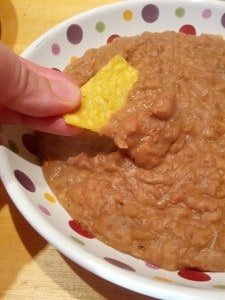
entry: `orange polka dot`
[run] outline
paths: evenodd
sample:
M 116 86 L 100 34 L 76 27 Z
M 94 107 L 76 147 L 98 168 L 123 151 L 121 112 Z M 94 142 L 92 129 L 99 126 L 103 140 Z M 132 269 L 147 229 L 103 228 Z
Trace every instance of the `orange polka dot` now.
M 167 278 L 159 276 L 154 276 L 153 278 L 159 281 L 168 283 L 172 283 L 173 281 Z
M 133 14 L 131 10 L 126 10 L 123 12 L 123 16 L 124 20 L 128 21 L 132 20 L 133 16 Z
M 44 195 L 45 199 L 50 202 L 53 203 L 57 202 L 56 201 L 56 198 L 51 194 L 46 192 Z

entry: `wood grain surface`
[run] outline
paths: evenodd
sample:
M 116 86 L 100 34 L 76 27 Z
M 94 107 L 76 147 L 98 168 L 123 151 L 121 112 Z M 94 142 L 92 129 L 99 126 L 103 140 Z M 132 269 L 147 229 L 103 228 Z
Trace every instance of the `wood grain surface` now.
M 149 298 L 116 286 L 88 272 L 64 257 L 35 232 L 19 213 L 11 201 L 0 181 L 0 299 L 14 299 L 18 300 L 23 299 L 78 299 L 87 300 L 92 299 L 96 300 L 107 299 L 111 300 L 115 299 L 120 300 L 126 299 L 133 300 L 147 300 Z M 61 21 L 82 11 L 116 1 L 110 0 L 29 0 L 0 0 L 1 40 L 19 54 L 23 49 L 44 32 Z

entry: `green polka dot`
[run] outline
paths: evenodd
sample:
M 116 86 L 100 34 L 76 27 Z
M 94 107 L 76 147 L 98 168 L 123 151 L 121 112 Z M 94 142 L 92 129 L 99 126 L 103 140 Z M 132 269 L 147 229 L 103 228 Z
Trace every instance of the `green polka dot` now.
M 176 9 L 175 14 L 178 18 L 182 18 L 185 14 L 185 9 L 181 7 L 180 7 Z
M 70 236 L 72 240 L 79 244 L 83 246 L 85 246 L 85 243 L 77 238 L 73 236 Z
M 225 289 L 225 285 L 221 285 L 219 284 L 217 285 L 213 285 L 214 288 L 221 289 Z
M 18 154 L 19 152 L 19 150 L 17 146 L 14 141 L 10 140 L 9 139 L 8 143 L 10 150 L 11 150 L 15 153 Z
M 105 24 L 102 22 L 97 22 L 96 25 L 96 30 L 100 33 L 104 32 L 105 28 Z

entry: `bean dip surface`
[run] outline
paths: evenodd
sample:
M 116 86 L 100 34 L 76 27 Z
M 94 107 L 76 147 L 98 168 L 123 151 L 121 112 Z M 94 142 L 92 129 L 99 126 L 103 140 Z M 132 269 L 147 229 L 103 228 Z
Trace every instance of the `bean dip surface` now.
M 198 37 L 174 32 L 154 33 L 146 32 L 139 36 L 118 38 L 108 45 L 87 51 L 85 55 L 68 66 L 65 70 L 82 86 L 102 67 L 117 54 L 121 55 L 134 67 L 139 71 L 139 79 L 130 93 L 125 107 L 114 115 L 109 122 L 102 130 L 101 135 L 85 131 L 75 137 L 61 137 L 45 134 L 39 134 L 39 146 L 45 177 L 59 200 L 71 216 L 100 240 L 119 250 L 169 270 L 175 270 L 183 268 L 193 268 L 210 271 L 225 271 L 225 46 L 225 41 L 216 36 L 204 35 Z

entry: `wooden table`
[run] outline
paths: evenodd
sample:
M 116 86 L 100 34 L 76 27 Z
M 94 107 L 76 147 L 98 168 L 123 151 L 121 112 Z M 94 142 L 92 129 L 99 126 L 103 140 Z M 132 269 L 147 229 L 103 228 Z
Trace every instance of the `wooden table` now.
M 14 299 L 18 300 L 23 299 L 80 299 L 87 300 L 92 299 L 145 300 L 150 298 L 136 294 L 107 282 L 86 271 L 63 256 L 52 247 L 40 236 L 35 232 L 19 213 L 6 193 L 0 181 L 0 299 Z M 80 12 L 94 7 L 113 2 L 114 0 L 29 0 L 0 0 L 1 40 L 19 54 L 29 44 L 41 34 L 51 27 L 63 20 Z

